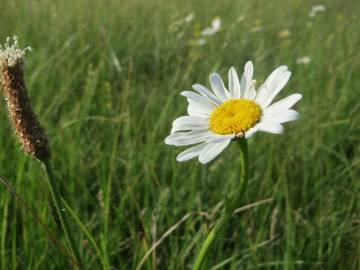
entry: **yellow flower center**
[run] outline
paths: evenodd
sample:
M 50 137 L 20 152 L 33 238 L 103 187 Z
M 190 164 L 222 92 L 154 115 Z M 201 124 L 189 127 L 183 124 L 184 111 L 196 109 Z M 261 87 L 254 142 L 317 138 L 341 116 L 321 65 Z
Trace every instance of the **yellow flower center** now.
M 213 111 L 210 117 L 210 128 L 214 133 L 223 135 L 230 134 L 234 134 L 243 133 L 258 123 L 261 117 L 262 112 L 260 106 L 254 102 L 250 100 L 242 99 L 233 99 L 225 102 Z

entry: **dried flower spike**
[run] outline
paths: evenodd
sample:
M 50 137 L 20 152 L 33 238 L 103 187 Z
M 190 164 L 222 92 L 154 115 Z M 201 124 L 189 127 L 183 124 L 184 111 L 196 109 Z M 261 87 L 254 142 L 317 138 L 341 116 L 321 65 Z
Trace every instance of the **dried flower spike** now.
M 19 49 L 17 37 L 14 37 L 12 45 L 9 37 L 3 49 L 0 45 L 0 59 L 1 87 L 7 103 L 10 119 L 12 124 L 25 152 L 29 155 L 35 157 L 42 161 L 50 160 L 51 154 L 50 147 L 46 136 L 44 130 L 41 126 L 39 121 L 33 110 L 28 96 L 24 78 L 24 68 L 25 60 L 24 56 L 26 51 L 32 48 Z

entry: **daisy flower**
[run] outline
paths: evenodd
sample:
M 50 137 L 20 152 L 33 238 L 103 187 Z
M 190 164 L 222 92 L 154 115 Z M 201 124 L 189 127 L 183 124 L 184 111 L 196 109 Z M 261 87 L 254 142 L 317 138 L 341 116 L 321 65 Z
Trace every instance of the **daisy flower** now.
M 306 65 L 310 63 L 311 62 L 311 58 L 308 56 L 302 56 L 304 57 L 300 57 L 296 59 L 296 63 L 299 65 L 304 64 L 302 65 Z
M 206 28 L 203 31 L 202 29 L 201 35 L 206 36 L 211 36 L 220 31 L 221 25 L 221 19 L 218 17 L 217 17 L 213 19 L 211 23 L 211 26 Z
M 302 98 L 302 94 L 293 94 L 279 101 L 272 103 L 274 99 L 288 82 L 291 74 L 286 66 L 281 66 L 275 69 L 256 92 L 255 87 L 255 80 L 253 80 L 253 65 L 251 61 L 245 64 L 244 72 L 240 81 L 234 67 L 230 68 L 228 75 L 229 84 L 227 90 L 220 76 L 216 73 L 210 74 L 211 91 L 199 83 L 192 86 L 195 91 L 184 91 L 180 94 L 188 99 L 188 115 L 179 117 L 173 122 L 171 133 L 165 140 L 165 144 L 179 146 L 195 145 L 177 155 L 177 161 L 185 161 L 197 157 L 201 163 L 205 164 L 213 160 L 229 145 L 231 141 L 239 137 L 249 138 L 258 131 L 279 134 L 283 132 L 283 123 L 295 120 L 299 117 L 299 113 L 290 108 Z

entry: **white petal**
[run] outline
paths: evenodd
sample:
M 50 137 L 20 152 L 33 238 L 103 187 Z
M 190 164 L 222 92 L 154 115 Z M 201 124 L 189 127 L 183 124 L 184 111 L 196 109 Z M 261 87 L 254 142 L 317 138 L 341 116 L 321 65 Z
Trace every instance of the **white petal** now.
M 189 115 L 192 116 L 196 116 L 205 118 L 209 118 L 213 110 L 208 109 L 210 108 L 205 107 L 198 103 L 191 100 L 188 100 L 189 105 L 187 110 Z
M 248 86 L 243 95 L 243 97 L 244 99 L 255 100 L 256 94 L 255 87 L 256 81 L 254 80 L 252 80 L 250 84 Z
M 203 164 L 205 164 L 211 161 L 216 157 L 228 146 L 231 141 L 231 139 L 229 139 L 219 143 L 215 143 L 207 144 L 207 145 L 201 152 L 199 156 L 199 161 Z
M 223 102 L 229 99 L 230 98 L 230 94 L 227 89 L 226 89 L 222 80 L 218 73 L 212 73 L 210 76 L 210 81 L 212 89 L 217 97 Z
M 181 146 L 195 144 L 206 141 L 209 138 L 214 134 L 211 131 L 207 130 L 193 130 L 189 132 L 178 132 L 171 134 L 165 139 L 165 143 L 170 145 Z
M 268 122 L 262 122 L 256 125 L 256 126 L 259 131 L 261 131 L 276 134 L 281 134 L 283 131 L 283 126 L 280 124 Z
M 248 84 L 252 81 L 254 68 L 253 69 L 253 65 L 251 61 L 248 61 L 245 65 L 244 69 L 244 73 L 243 76 L 245 77 Z
M 232 139 L 235 137 L 235 134 L 224 135 L 214 134 L 213 132 L 212 136 L 209 137 L 206 142 L 211 143 L 217 143 L 222 142 L 227 140 Z
M 251 137 L 253 135 L 258 131 L 257 126 L 255 126 L 251 128 L 245 132 L 245 138 L 247 139 Z
M 275 87 L 276 83 L 281 75 L 287 72 L 287 66 L 280 66 L 274 70 L 268 77 L 265 82 L 261 85 L 258 91 L 257 97 L 256 98 L 256 102 L 259 102 L 257 103 L 262 104 L 267 98 L 271 93 Z
M 238 76 L 234 67 L 231 67 L 228 74 L 229 85 L 229 89 L 231 97 L 235 99 L 241 98 L 240 83 L 238 77 Z
M 202 85 L 198 84 L 194 84 L 193 87 L 194 91 L 195 90 L 216 105 L 220 105 L 222 103 L 212 92 Z
M 245 66 L 244 68 L 244 72 L 241 78 L 241 83 L 240 81 L 242 97 L 246 98 L 245 95 L 245 94 L 248 90 L 249 86 L 252 81 L 253 73 L 253 65 L 251 61 L 248 61 Z
M 182 137 L 183 136 L 189 132 L 175 132 L 177 133 L 173 133 L 169 135 L 165 138 L 165 144 L 169 145 L 173 145 L 175 143 L 177 139 Z
M 249 61 L 245 64 L 244 73 L 244 74 L 248 82 L 251 82 L 253 77 L 253 69 L 254 71 L 253 65 L 251 61 Z
M 268 85 L 264 83 L 259 87 L 259 88 L 257 92 L 256 99 L 255 97 L 255 102 L 257 102 L 259 104 L 263 102 L 267 96 L 269 91 L 269 85 Z
M 216 33 L 217 32 L 214 28 L 210 27 L 209 27 L 205 28 L 205 29 L 201 31 L 201 35 L 206 36 L 210 36 Z
M 197 124 L 199 123 L 208 124 L 208 120 L 205 119 L 201 117 L 185 116 L 181 116 L 173 121 L 173 126 L 175 126 L 182 123 L 193 123 Z
M 274 81 L 274 86 L 272 91 L 267 98 L 261 105 L 262 105 L 262 108 L 265 108 L 269 106 L 273 100 L 279 93 L 281 91 L 288 81 L 291 75 L 291 72 L 287 71 L 285 72 L 279 76 L 278 81 L 277 79 L 275 83 Z
M 182 90 L 181 95 L 186 97 L 192 101 L 198 103 L 207 108 L 211 110 L 215 109 L 215 105 L 205 98 L 199 94 L 191 91 L 183 91 Z
M 265 114 L 262 120 L 265 122 L 282 123 L 297 120 L 299 116 L 299 114 L 297 111 L 291 110 L 287 110 L 280 112 L 278 114 L 271 116 L 267 116 Z
M 206 143 L 202 143 L 202 144 L 197 145 L 190 148 L 180 153 L 176 158 L 177 161 L 182 162 L 193 158 L 199 155 L 199 154 L 207 145 Z
M 173 127 L 171 131 L 171 133 L 178 132 L 176 131 L 181 131 L 197 129 L 208 129 L 209 126 L 208 121 L 208 120 L 201 117 L 191 116 L 184 116 L 177 118 L 173 123 Z
M 286 72 L 288 69 L 288 67 L 284 65 L 277 67 L 268 77 L 264 83 L 264 84 L 268 85 L 272 85 L 273 82 L 279 74 Z
M 264 110 L 272 101 L 281 90 L 286 84 L 291 76 L 291 72 L 287 71 L 281 73 L 277 72 L 276 74 L 277 74 L 276 78 L 271 79 L 269 83 L 264 83 L 259 90 L 256 98 L 256 102 L 261 105 L 261 106 Z
M 264 115 L 270 115 L 268 116 L 275 114 L 279 112 L 281 112 L 290 108 L 303 97 L 302 96 L 301 94 L 294 94 L 280 100 L 268 107 L 264 110 Z

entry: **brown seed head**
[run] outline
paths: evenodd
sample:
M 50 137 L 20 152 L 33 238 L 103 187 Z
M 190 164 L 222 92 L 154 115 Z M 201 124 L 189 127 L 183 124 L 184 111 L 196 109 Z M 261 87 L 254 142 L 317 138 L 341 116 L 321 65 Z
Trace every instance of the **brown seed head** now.
M 51 154 L 49 143 L 44 131 L 33 110 L 28 96 L 24 78 L 24 56 L 25 50 L 18 50 L 17 41 L 14 37 L 14 45 L 10 47 L 8 43 L 5 47 L 5 51 L 0 49 L 0 62 L 1 84 L 1 88 L 6 100 L 10 119 L 15 132 L 21 143 L 25 152 L 29 155 L 33 156 L 42 161 L 50 160 Z

